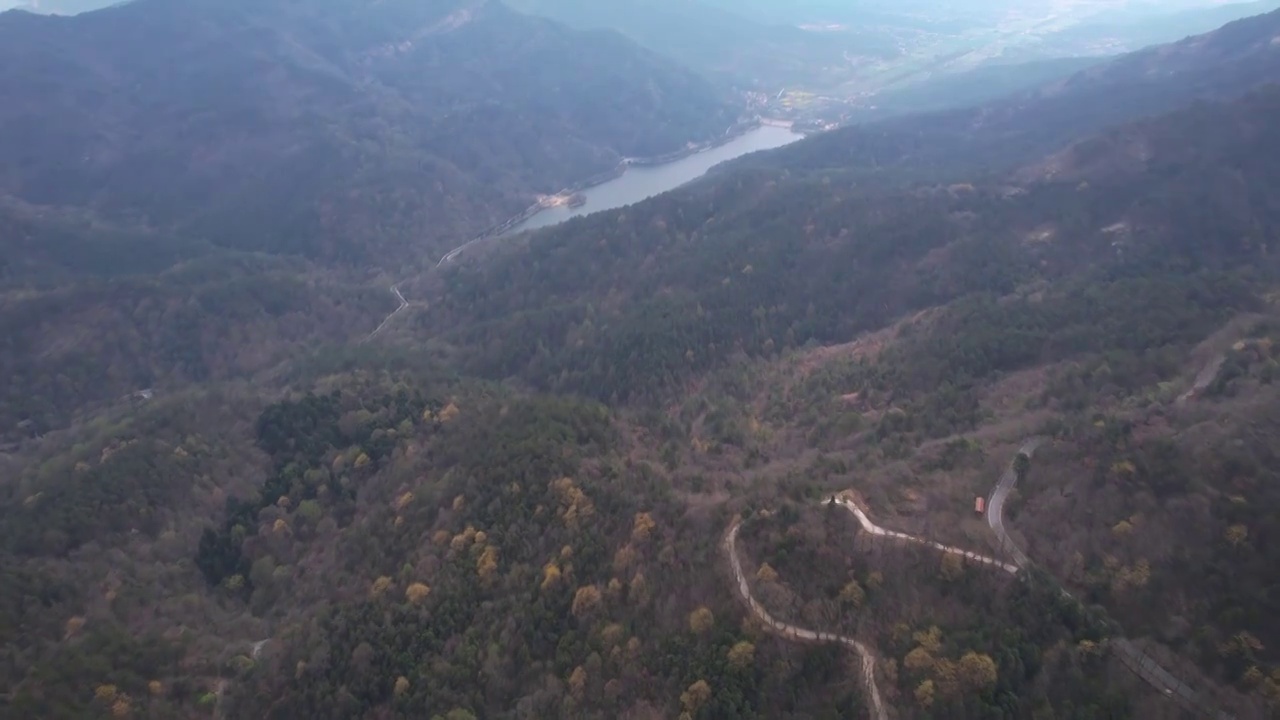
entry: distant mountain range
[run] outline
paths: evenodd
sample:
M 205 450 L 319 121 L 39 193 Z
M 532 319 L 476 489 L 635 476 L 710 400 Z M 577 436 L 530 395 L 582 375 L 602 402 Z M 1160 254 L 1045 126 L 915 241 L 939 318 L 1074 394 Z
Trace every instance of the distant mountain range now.
M 814 86 L 835 85 L 846 80 L 850 70 L 849 56 L 892 57 L 899 52 L 891 37 L 864 33 L 813 33 L 789 23 L 761 21 L 738 13 L 736 8 L 719 6 L 704 0 L 611 0 L 605 3 L 588 0 L 510 0 L 510 5 L 522 11 L 546 16 L 571 26 L 586 29 L 611 29 L 622 33 L 645 46 L 711 76 L 721 78 L 750 87 L 774 89 L 792 84 Z

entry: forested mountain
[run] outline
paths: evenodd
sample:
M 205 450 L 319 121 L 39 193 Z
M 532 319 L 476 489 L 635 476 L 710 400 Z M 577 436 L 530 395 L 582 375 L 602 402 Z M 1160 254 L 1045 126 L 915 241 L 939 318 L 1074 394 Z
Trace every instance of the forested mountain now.
M 447 0 L 352 3 L 143 0 L 67 19 L 12 12 L 0 16 L 0 191 L 34 205 L 86 207 L 115 220 L 182 233 L 224 246 L 365 263 L 413 243 L 415 252 L 448 247 L 530 205 L 536 193 L 549 193 L 616 166 L 622 157 L 663 154 L 722 134 L 738 117 L 725 96 L 694 75 L 613 35 L 577 33 L 512 11 L 497 2 Z
M 831 133 L 723 170 L 680 191 L 515 238 L 495 238 L 397 285 L 291 258 L 229 250 L 198 221 L 122 215 L 98 183 L 39 186 L 81 198 L 53 203 L 21 193 L 0 206 L 0 237 L 19 253 L 0 265 L 4 442 L 0 460 L 0 717 L 79 718 L 689 718 L 1015 718 L 1180 720 L 1193 711 L 1250 720 L 1280 718 L 1275 468 L 1280 278 L 1280 135 L 1274 15 L 1099 67 L 1054 88 L 995 102 L 972 114 L 923 116 Z M 339 11 L 344 29 L 307 23 L 312 5 L 234 2 L 197 7 L 259 39 L 286 16 L 297 30 L 284 45 L 322 77 L 350 47 L 332 38 L 403 36 Z M 418 5 L 382 3 L 454 34 L 488 22 Z M 1006 478 L 1017 479 L 999 518 L 1012 542 L 972 508 Z M 156 257 L 146 266 L 73 258 L 99 236 L 107 248 Z M 406 98 L 417 85 L 390 72 L 371 84 Z M 1100 108 L 1108 92 L 1136 101 L 1121 110 Z
M 436 257 L 529 206 L 537 196 L 616 168 L 623 157 L 666 153 L 719 136 L 738 119 L 733 102 L 705 80 L 614 35 L 573 31 L 490 2 L 307 3 L 194 0 L 144 0 L 74 17 L 49 17 L 14 11 L 0 16 L 0 309 L 6 329 L 0 372 L 8 381 L 0 431 L 6 441 L 65 426 L 79 410 L 151 387 L 170 388 L 267 372 L 292 352 L 364 338 L 397 303 L 384 283 L 371 283 L 366 267 L 395 268 L 403 261 Z M 304 256 L 280 264 L 256 253 Z

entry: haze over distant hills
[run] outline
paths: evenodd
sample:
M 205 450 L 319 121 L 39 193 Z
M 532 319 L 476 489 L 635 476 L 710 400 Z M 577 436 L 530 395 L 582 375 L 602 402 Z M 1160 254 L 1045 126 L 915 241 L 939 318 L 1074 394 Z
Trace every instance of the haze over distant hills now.
M 544 15 L 574 27 L 615 29 L 640 43 L 711 76 L 726 79 L 742 86 L 767 90 L 800 83 L 816 86 L 836 85 L 847 78 L 851 56 L 891 56 L 897 49 L 884 38 L 847 34 L 815 34 L 783 22 L 761 22 L 739 14 L 734 7 L 719 7 L 705 0 L 617 0 L 602 3 L 589 0 L 512 0 L 512 6 L 523 11 Z
M 765 162 L 841 169 L 856 173 L 903 173 L 912 177 L 947 176 L 948 168 L 983 166 L 995 168 L 1050 151 L 1076 136 L 1136 117 L 1173 110 L 1198 99 L 1232 98 L 1280 78 L 1280 10 L 1232 23 L 1210 33 L 1151 48 L 1093 65 L 1068 77 L 974 107 L 912 116 L 896 121 L 843 128 L 772 155 Z
M 1279 8 L 1280 0 L 1085 3 L 1061 6 L 1036 3 L 833 3 L 820 0 L 790 3 L 756 0 L 734 4 L 711 0 L 618 0 L 604 4 L 579 0 L 508 0 L 511 7 L 582 29 L 612 29 L 690 68 L 740 87 L 772 92 L 788 88 L 801 94 L 771 107 L 770 113 L 862 119 L 928 108 L 970 104 L 1063 75 L 1083 65 L 1072 58 L 1101 58 L 1211 30 L 1229 21 Z M 72 14 L 115 4 L 108 0 L 9 0 L 10 5 L 37 12 Z M 815 101 L 807 92 L 834 97 Z
M 1193 0 L 1175 4 L 1114 2 L 1066 4 L 1034 3 L 902 3 L 757 2 L 729 3 L 712 0 L 667 0 L 594 3 L 578 0 L 512 0 L 519 10 L 545 15 L 575 27 L 613 29 L 688 66 L 744 87 L 779 95 L 767 105 L 771 114 L 806 119 L 863 119 L 914 110 L 972 104 L 1065 75 L 1088 64 L 1077 59 L 1110 56 L 1212 30 L 1227 22 L 1278 8 L 1280 0 L 1227 3 Z

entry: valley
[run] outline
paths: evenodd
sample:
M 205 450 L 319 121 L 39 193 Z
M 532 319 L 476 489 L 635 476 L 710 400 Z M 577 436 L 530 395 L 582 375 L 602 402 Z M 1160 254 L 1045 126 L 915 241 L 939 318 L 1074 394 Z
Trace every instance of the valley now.
M 524 211 L 448 252 L 435 265 L 441 267 L 457 258 L 469 247 L 486 240 L 556 225 L 573 218 L 626 206 L 684 185 L 701 177 L 717 165 L 754 152 L 777 148 L 800 139 L 800 134 L 791 131 L 790 124 L 776 121 L 738 123 L 715 141 L 699 145 L 690 143 L 685 149 L 654 158 L 624 158 L 614 170 L 576 183 L 554 195 L 544 195 Z

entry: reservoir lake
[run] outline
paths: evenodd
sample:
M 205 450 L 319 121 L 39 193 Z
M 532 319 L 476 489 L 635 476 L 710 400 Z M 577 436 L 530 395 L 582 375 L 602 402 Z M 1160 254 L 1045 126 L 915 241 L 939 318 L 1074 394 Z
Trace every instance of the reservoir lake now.
M 629 205 L 684 185 L 703 176 L 715 165 L 753 152 L 780 147 L 802 139 L 803 135 L 794 133 L 788 128 L 764 125 L 752 130 L 724 144 L 663 165 L 628 167 L 625 173 L 617 178 L 582 191 L 587 203 L 575 208 L 564 206 L 546 208 L 509 230 L 506 235 L 555 225 L 575 217 Z

